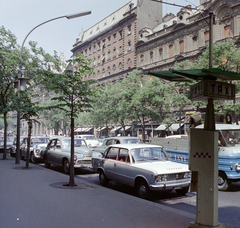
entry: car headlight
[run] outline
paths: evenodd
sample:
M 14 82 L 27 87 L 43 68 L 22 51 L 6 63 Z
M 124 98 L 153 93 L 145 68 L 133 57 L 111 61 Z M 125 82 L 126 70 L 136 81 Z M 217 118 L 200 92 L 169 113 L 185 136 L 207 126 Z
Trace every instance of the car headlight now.
M 77 156 L 75 154 L 74 156 L 74 161 L 78 160 L 77 159 Z
M 188 179 L 191 178 L 191 172 L 188 172 L 184 174 L 184 179 Z
M 237 163 L 235 169 L 237 170 L 235 171 L 240 171 L 240 163 Z
M 155 182 L 168 181 L 168 175 L 164 174 L 166 175 L 159 175 L 155 177 Z

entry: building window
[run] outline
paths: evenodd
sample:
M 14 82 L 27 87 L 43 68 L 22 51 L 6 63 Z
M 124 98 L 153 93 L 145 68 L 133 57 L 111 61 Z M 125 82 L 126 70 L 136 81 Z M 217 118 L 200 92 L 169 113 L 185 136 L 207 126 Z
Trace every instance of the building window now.
M 207 46 L 209 43 L 209 31 L 208 31 L 204 32 L 205 45 Z
M 103 67 L 102 73 L 102 77 L 105 77 L 105 69 Z
M 112 44 L 111 43 L 111 37 L 109 35 L 108 40 L 108 45 Z
M 117 73 L 116 72 L 116 67 L 117 66 L 113 65 L 113 74 Z
M 153 52 L 150 52 L 150 63 L 153 63 Z
M 85 58 L 87 55 L 87 48 L 85 51 Z
M 123 30 L 119 31 L 119 40 L 121 40 L 123 35 L 122 31 Z
M 128 44 L 128 51 L 131 51 L 131 41 L 129 39 Z
M 116 34 L 117 33 L 113 34 L 113 42 L 116 42 Z
M 128 25 L 127 29 L 128 27 L 128 35 L 132 34 L 131 33 L 131 25 Z
M 170 45 L 169 48 L 169 57 L 173 57 L 173 45 Z
M 119 55 L 122 55 L 122 46 L 119 46 Z
M 91 55 L 91 47 L 89 47 L 89 55 Z
M 111 49 L 108 49 L 107 60 L 110 60 L 111 58 L 111 54 L 109 53 L 111 53 L 110 50 Z
M 184 41 L 180 41 L 179 43 L 179 47 L 180 53 L 179 51 L 180 54 L 184 52 Z
M 131 67 L 131 59 L 128 59 L 128 69 L 132 68 Z
M 109 66 L 107 70 L 107 75 L 110 76 L 111 74 L 111 68 Z
M 230 25 L 228 25 L 224 27 L 225 37 L 226 39 L 226 37 L 230 37 Z
M 96 64 L 96 60 L 94 56 L 93 61 L 93 66 L 97 65 Z
M 163 60 L 163 49 L 159 49 L 159 60 Z
M 100 42 L 98 42 L 98 52 L 100 49 Z
M 117 57 L 116 56 L 116 47 L 114 47 L 113 50 L 113 58 Z
M 105 49 L 105 42 L 102 47 L 102 50 L 104 53 Z
M 94 45 L 93 47 L 93 51 L 95 54 L 96 50 L 96 45 Z
M 144 66 L 144 55 L 141 55 L 140 62 L 141 60 L 141 66 Z
M 122 70 L 122 63 L 120 61 L 118 68 L 119 68 L 119 72 L 123 71 Z

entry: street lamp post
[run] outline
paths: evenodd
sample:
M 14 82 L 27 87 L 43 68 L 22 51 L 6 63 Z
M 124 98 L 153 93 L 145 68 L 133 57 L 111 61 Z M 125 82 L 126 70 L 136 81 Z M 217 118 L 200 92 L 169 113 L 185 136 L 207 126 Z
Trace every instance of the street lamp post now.
M 79 13 L 71 14 L 58 17 L 48 20 L 34 27 L 27 35 L 23 41 L 21 48 L 20 55 L 19 73 L 19 77 L 17 81 L 17 83 L 15 83 L 15 89 L 20 90 L 21 88 L 21 83 L 24 84 L 26 84 L 26 78 L 25 80 L 23 76 L 22 78 L 22 53 L 24 44 L 31 32 L 42 25 L 52 21 L 55 20 L 63 18 L 72 19 L 80 17 L 91 14 L 91 11 L 85 11 Z M 18 112 L 17 115 L 17 135 L 16 154 L 16 159 L 15 163 L 18 164 L 20 164 L 20 112 Z M 25 88 L 23 88 L 24 86 L 22 87 L 23 91 Z

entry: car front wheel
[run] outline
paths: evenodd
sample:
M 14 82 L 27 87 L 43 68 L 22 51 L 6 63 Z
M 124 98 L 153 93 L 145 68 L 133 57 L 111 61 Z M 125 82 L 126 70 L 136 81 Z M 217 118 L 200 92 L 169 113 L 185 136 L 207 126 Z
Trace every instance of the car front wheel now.
M 70 165 L 68 160 L 67 159 L 63 161 L 63 170 L 65 174 L 69 174 L 70 170 Z
M 36 163 L 36 159 L 33 153 L 31 153 L 31 158 L 30 158 L 32 163 L 35 164 Z
M 101 185 L 103 186 L 107 186 L 109 182 L 109 180 L 106 176 L 102 170 L 99 172 L 99 180 Z
M 44 159 L 45 168 L 50 168 L 51 164 L 49 163 L 48 162 L 47 156 L 45 156 Z
M 225 174 L 226 173 L 220 172 L 219 171 L 218 180 L 218 190 L 222 191 L 226 191 L 227 190 L 231 187 L 232 181 L 228 179 L 227 178 Z
M 140 181 L 137 186 L 137 193 L 140 198 L 146 199 L 150 199 L 151 193 L 150 189 L 149 188 L 147 183 L 145 182 L 147 181 Z

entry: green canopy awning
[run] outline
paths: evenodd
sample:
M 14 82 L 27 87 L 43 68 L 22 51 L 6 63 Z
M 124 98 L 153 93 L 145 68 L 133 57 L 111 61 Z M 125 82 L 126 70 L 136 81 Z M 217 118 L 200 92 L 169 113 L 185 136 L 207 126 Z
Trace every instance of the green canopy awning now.
M 211 68 L 209 69 L 195 69 L 179 70 L 159 71 L 155 71 L 143 72 L 143 74 L 148 75 L 152 75 L 166 80 L 173 81 L 183 81 L 200 80 L 204 80 L 208 79 L 209 80 L 215 80 L 219 79 L 226 80 L 240 80 L 240 73 L 230 71 L 226 71 L 221 69 L 215 68 Z

